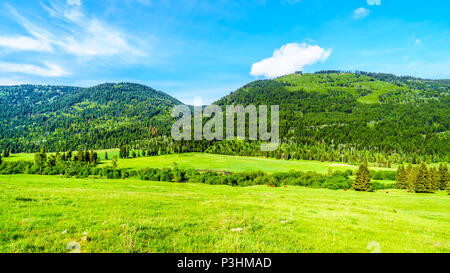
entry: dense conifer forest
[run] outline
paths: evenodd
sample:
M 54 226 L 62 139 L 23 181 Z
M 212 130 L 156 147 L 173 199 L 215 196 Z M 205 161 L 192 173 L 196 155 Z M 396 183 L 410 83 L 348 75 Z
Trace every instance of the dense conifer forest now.
M 323 71 L 312 74 L 297 73 L 270 80 L 253 81 L 215 103 L 222 106 L 233 104 L 280 105 L 280 131 L 282 143 L 276 152 L 261 152 L 257 141 L 226 141 L 174 142 L 170 137 L 170 128 L 174 120 L 170 115 L 172 107 L 182 102 L 164 93 L 142 85 L 126 83 L 101 85 L 90 88 L 24 85 L 0 87 L 0 149 L 9 153 L 47 151 L 61 152 L 113 148 L 122 148 L 121 157 L 133 157 L 132 150 L 138 150 L 146 156 L 193 151 L 232 155 L 261 156 L 283 159 L 299 159 L 343 162 L 358 164 L 367 161 L 376 165 L 388 167 L 395 163 L 444 162 L 450 161 L 449 129 L 450 125 L 450 80 L 427 80 L 411 77 L 399 77 L 395 75 L 363 72 L 349 73 L 337 71 Z

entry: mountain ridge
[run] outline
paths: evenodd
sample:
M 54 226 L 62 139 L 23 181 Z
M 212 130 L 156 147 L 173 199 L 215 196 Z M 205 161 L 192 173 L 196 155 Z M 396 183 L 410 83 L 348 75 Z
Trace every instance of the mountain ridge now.
M 444 160 L 450 153 L 448 138 L 450 114 L 450 80 L 426 80 L 409 77 L 400 77 L 390 74 L 361 72 L 351 73 L 324 72 L 286 75 L 275 79 L 253 81 L 215 102 L 222 106 L 232 104 L 280 105 L 280 132 L 283 143 L 277 156 L 284 154 L 295 155 L 299 158 L 308 158 L 309 150 L 324 146 L 324 152 L 332 151 L 334 158 L 347 149 L 350 154 L 353 149 L 384 153 L 390 156 L 400 153 L 408 155 L 408 159 L 426 155 L 433 160 Z M 80 87 L 32 85 L 0 87 L 0 149 L 8 148 L 14 151 L 37 151 L 40 147 L 63 151 L 85 148 L 112 148 L 170 135 L 170 127 L 174 120 L 171 116 L 171 107 L 183 103 L 174 97 L 145 85 L 125 82 L 119 83 L 105 83 L 87 88 Z M 184 150 L 179 147 L 175 149 L 165 142 L 169 150 Z M 196 151 L 208 149 L 196 147 Z

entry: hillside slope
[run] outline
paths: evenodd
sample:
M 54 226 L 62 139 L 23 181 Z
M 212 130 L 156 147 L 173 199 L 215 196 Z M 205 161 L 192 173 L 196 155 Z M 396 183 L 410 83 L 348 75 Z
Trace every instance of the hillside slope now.
M 449 160 L 450 148 L 448 133 L 450 129 L 450 85 L 448 81 L 436 81 L 374 73 L 340 73 L 332 71 L 312 74 L 293 74 L 271 80 L 261 80 L 250 83 L 218 101 L 218 105 L 241 104 L 246 105 L 251 104 L 280 105 L 281 135 L 285 144 L 278 153 L 278 157 L 310 158 L 308 153 L 314 154 L 311 158 L 321 160 L 321 153 L 326 154 L 327 160 L 338 160 L 345 156 L 344 149 L 351 154 L 353 150 L 361 150 L 385 153 L 387 155 L 408 154 L 411 162 L 420 155 L 427 155 L 429 160 Z
M 280 105 L 280 116 L 282 144 L 276 152 L 262 154 L 257 143 L 247 141 L 219 142 L 173 142 L 170 137 L 170 128 L 173 122 L 170 113 L 173 106 L 182 102 L 164 93 L 142 85 L 128 83 L 104 84 L 89 88 L 54 86 L 24 86 L 0 87 L 0 149 L 8 148 L 15 152 L 34 152 L 44 147 L 49 151 L 66 151 L 70 149 L 91 148 L 99 149 L 114 148 L 124 145 L 150 150 L 154 153 L 193 152 L 207 152 L 231 155 L 257 156 L 261 155 L 276 158 L 347 162 L 355 164 L 367 159 L 371 162 L 380 162 L 379 166 L 388 166 L 392 163 L 427 161 L 450 161 L 450 80 L 426 80 L 410 77 L 398 77 L 393 75 L 361 72 L 357 73 L 343 73 L 336 71 L 324 71 L 313 74 L 293 74 L 271 80 L 253 81 L 218 101 L 219 105 L 239 104 Z
M 99 148 L 117 147 L 123 143 L 157 134 L 167 134 L 171 122 L 170 111 L 173 106 L 182 103 L 176 99 L 164 93 L 143 85 L 126 83 L 118 84 L 104 84 L 89 88 L 68 87 L 60 86 L 35 86 L 31 85 L 23 86 L 0 87 L 0 130 L 1 134 L 0 147 L 8 147 L 13 151 L 36 151 L 43 145 L 49 150 L 60 150 L 75 149 L 80 147 Z

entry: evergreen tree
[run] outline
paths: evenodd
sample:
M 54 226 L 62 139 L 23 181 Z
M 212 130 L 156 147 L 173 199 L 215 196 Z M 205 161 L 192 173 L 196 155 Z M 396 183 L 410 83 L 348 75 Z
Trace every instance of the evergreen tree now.
M 42 169 L 45 167 L 46 161 L 46 154 L 41 152 L 39 152 L 35 154 L 34 159 L 34 164 L 40 171 L 40 173 L 42 173 Z
M 430 182 L 429 175 L 429 173 L 425 162 L 422 162 L 418 168 L 415 182 L 414 191 L 417 193 L 431 193 L 432 191 L 432 186 Z
M 108 160 L 108 153 L 105 151 L 104 159 L 107 160 Z
M 407 183 L 407 189 L 411 191 L 415 188 L 414 187 L 416 179 L 416 171 L 413 167 L 412 164 L 410 164 L 406 167 L 405 171 Z
M 67 154 L 66 158 L 68 159 L 66 160 L 72 160 L 72 151 L 70 150 Z
M 117 156 L 113 156 L 112 163 L 113 168 L 117 168 L 118 166 L 118 161 Z
M 7 148 L 3 150 L 3 157 L 5 158 L 9 157 L 9 152 L 8 148 Z
M 439 190 L 439 183 L 437 173 L 437 171 L 435 167 L 431 167 L 429 171 L 429 181 L 431 188 L 432 192 L 440 191 Z
M 84 158 L 84 153 L 81 149 L 81 151 L 78 151 L 77 157 L 77 161 L 82 162 Z
M 370 184 L 371 178 L 370 172 L 369 170 L 367 161 L 365 161 L 365 162 L 361 164 L 356 174 L 356 177 L 353 183 L 353 189 L 357 191 L 367 191 L 370 189 L 371 183 Z
M 441 163 L 439 167 L 438 174 L 438 179 L 439 189 L 441 190 L 445 190 L 450 180 L 450 176 L 448 171 L 447 164 Z
M 84 151 L 84 157 L 82 161 L 85 162 L 90 162 L 90 155 L 87 149 Z
M 95 163 L 94 156 L 94 152 L 92 149 L 90 152 L 89 159 L 90 164 L 91 163 Z
M 408 187 L 408 183 L 406 171 L 403 165 L 400 165 L 398 168 L 396 178 L 396 187 L 399 189 L 407 189 Z

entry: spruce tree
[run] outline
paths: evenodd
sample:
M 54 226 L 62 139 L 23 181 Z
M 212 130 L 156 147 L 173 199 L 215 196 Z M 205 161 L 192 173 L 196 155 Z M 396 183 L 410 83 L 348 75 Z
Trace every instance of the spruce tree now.
M 108 160 L 108 153 L 105 151 L 104 159 L 107 160 Z
M 356 174 L 356 177 L 353 183 L 353 189 L 356 191 L 367 191 L 370 189 L 371 183 L 370 184 L 371 178 L 370 172 L 369 170 L 367 161 L 365 161 L 365 162 L 361 164 Z
M 398 168 L 396 178 L 396 187 L 399 189 L 407 189 L 408 186 L 407 179 L 406 171 L 403 165 L 400 165 Z
M 90 155 L 88 150 L 86 149 L 85 148 L 83 162 L 90 162 Z
M 91 149 L 89 157 L 89 161 L 90 163 L 94 163 L 95 162 L 94 159 L 94 151 L 92 150 Z
M 98 156 L 97 152 L 94 152 L 93 155 L 93 163 L 96 164 L 98 163 Z
M 444 190 L 447 188 L 447 184 L 448 184 L 450 180 L 450 176 L 448 171 L 447 164 L 445 164 L 441 163 L 439 167 L 438 174 L 438 180 L 439 188 L 440 190 Z
M 431 187 L 432 192 L 440 191 L 439 190 L 439 183 L 437 173 L 437 171 L 435 167 L 431 167 L 429 171 L 429 183 Z
M 407 185 L 407 189 L 411 191 L 414 189 L 415 182 L 416 178 L 416 171 L 412 165 L 413 164 L 409 164 L 406 168 L 405 170 Z
M 113 156 L 112 163 L 113 168 L 117 168 L 118 166 L 118 161 L 117 156 Z
M 428 193 L 432 192 L 432 186 L 430 182 L 428 170 L 425 162 L 422 162 L 418 168 L 415 182 L 414 191 L 417 193 Z

